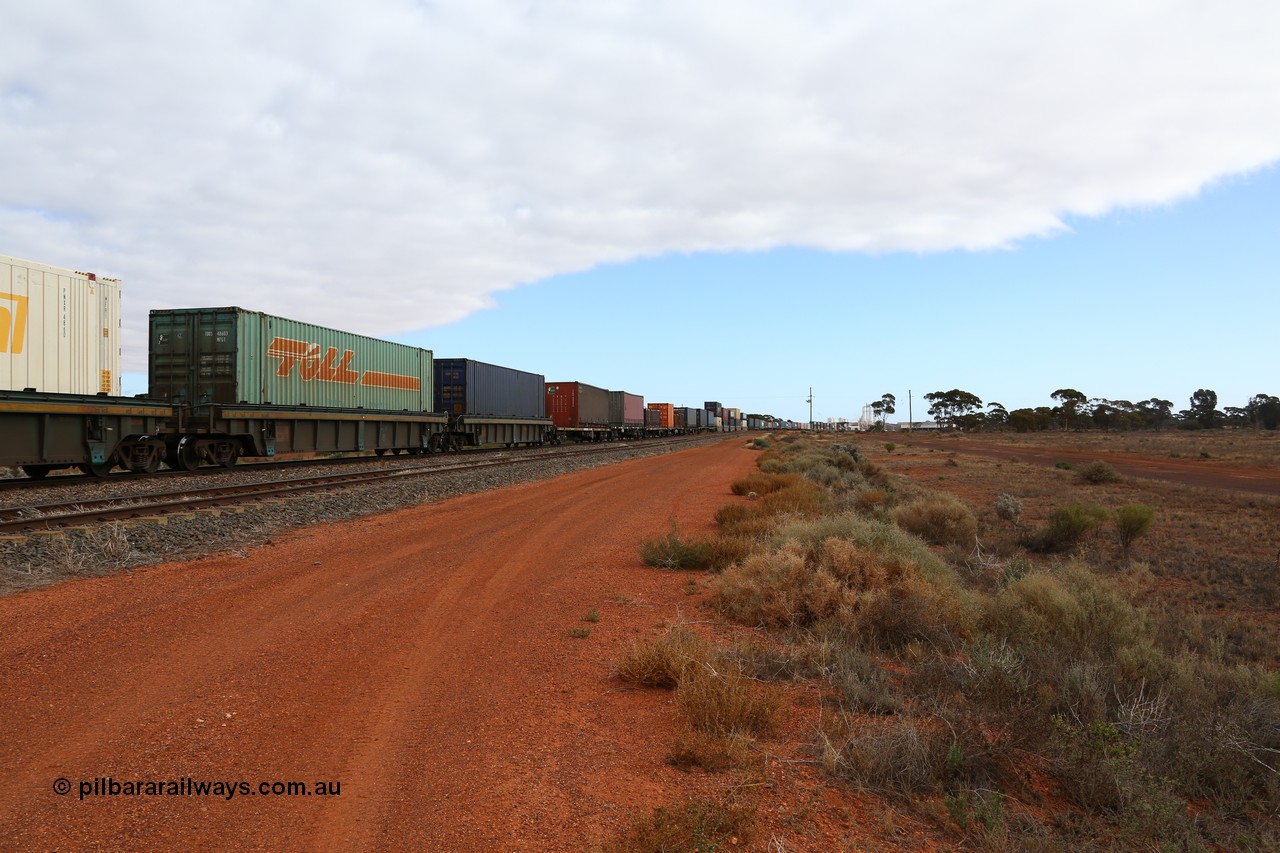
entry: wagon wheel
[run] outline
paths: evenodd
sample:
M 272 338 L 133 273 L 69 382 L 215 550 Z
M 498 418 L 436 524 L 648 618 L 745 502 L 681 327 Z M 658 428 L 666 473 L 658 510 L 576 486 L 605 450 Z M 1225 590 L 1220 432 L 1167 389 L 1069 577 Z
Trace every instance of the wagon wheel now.
M 195 442 L 187 438 L 183 438 L 178 444 L 175 454 L 177 466 L 180 470 L 187 471 L 195 471 L 199 465 L 199 461 L 195 446 Z
M 158 448 L 153 448 L 141 470 L 145 473 L 150 474 L 156 473 L 159 469 L 163 460 L 163 452 Z
M 385 448 L 376 448 L 374 452 L 376 456 L 381 457 L 385 455 L 388 449 Z
M 21 468 L 27 476 L 32 479 L 43 479 L 49 474 L 53 467 L 49 465 L 25 465 Z
M 102 462 L 89 462 L 80 464 L 80 468 L 83 473 L 100 478 L 106 478 L 114 466 L 114 465 L 108 461 Z

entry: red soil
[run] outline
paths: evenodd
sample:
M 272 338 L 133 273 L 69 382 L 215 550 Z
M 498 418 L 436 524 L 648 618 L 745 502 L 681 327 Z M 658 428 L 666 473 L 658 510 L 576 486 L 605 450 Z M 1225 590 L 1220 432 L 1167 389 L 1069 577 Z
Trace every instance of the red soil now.
M 1099 460 L 1106 462 L 1124 475 L 1164 480 L 1200 487 L 1253 492 L 1280 496 L 1280 471 L 1267 468 L 1217 463 L 1207 460 L 1185 460 L 1091 450 L 1045 449 L 969 440 L 923 439 L 911 436 L 910 445 L 973 455 L 1052 466 L 1058 462 L 1068 462 L 1077 467 Z
M 0 600 L 0 847 L 10 849 L 257 849 L 576 850 L 607 842 L 637 813 L 693 795 L 714 795 L 729 783 L 726 774 L 685 773 L 665 761 L 678 727 L 668 691 L 627 689 L 609 671 L 628 643 L 698 601 L 683 589 L 688 576 L 646 568 L 636 558 L 640 539 L 665 533 L 672 518 L 688 533 L 707 532 L 732 480 L 754 470 L 755 454 L 732 441 L 296 533 L 250 552 L 72 582 Z M 759 850 L 773 834 L 790 838 L 787 849 L 837 849 L 856 842 L 848 835 L 854 797 L 825 790 L 811 765 L 772 761 L 761 796 Z M 79 796 L 80 785 L 97 777 L 123 782 L 161 780 L 341 782 L 341 796 Z M 796 686 L 797 716 L 770 750 L 791 757 L 810 739 L 820 708 L 809 687 Z M 60 776 L 72 782 L 63 796 L 51 787 Z M 586 640 L 568 636 L 574 626 L 591 629 Z M 581 619 L 594 607 L 599 623 Z

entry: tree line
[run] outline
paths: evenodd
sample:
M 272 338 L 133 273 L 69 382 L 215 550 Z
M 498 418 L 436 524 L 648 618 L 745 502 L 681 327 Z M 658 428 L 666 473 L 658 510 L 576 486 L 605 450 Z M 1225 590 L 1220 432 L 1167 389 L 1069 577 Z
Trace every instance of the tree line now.
M 1189 407 L 1175 412 L 1173 401 L 1154 398 L 1137 402 L 1088 397 L 1077 389 L 1063 388 L 1049 394 L 1057 405 L 1008 410 L 998 402 L 985 403 L 974 394 L 958 389 L 928 393 L 923 398 L 930 403 L 928 414 L 942 426 L 963 430 L 1010 430 L 1026 432 L 1054 429 L 1092 429 L 1117 430 L 1178 428 L 1186 429 L 1246 428 L 1274 430 L 1280 427 L 1280 398 L 1267 394 L 1255 394 L 1241 407 L 1218 408 L 1218 395 L 1211 389 L 1198 389 L 1189 397 Z M 882 427 L 887 414 L 895 413 L 893 394 L 885 394 L 880 401 L 870 404 Z

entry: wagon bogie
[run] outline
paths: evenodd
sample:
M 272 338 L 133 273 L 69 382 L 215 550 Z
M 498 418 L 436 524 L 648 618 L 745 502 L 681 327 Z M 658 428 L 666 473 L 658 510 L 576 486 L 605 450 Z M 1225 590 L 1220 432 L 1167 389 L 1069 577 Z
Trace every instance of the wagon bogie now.
M 133 471 L 163 461 L 163 445 L 155 435 L 172 412 L 168 407 L 134 399 L 93 395 L 47 394 L 27 392 L 0 392 L 0 467 L 21 467 L 28 476 L 40 478 L 54 470 L 79 467 L 93 474 L 104 475 L 118 465 Z

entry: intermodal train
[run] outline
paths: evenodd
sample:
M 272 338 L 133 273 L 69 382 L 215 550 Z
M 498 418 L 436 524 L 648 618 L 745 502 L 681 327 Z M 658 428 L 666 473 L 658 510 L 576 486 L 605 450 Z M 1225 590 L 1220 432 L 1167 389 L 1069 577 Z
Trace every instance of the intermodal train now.
M 153 473 L 163 465 L 190 471 L 202 466 L 234 466 L 240 457 L 372 452 L 378 455 L 630 438 L 746 428 L 739 411 L 708 402 L 700 409 L 645 402 L 642 396 L 576 382 L 547 382 L 544 376 L 469 359 L 434 359 L 431 351 L 233 307 L 152 310 L 149 319 L 148 394 L 131 397 L 120 396 L 119 280 L 0 255 L 0 467 L 18 468 L 37 479 L 56 469 L 76 468 L 101 477 L 114 470 Z

